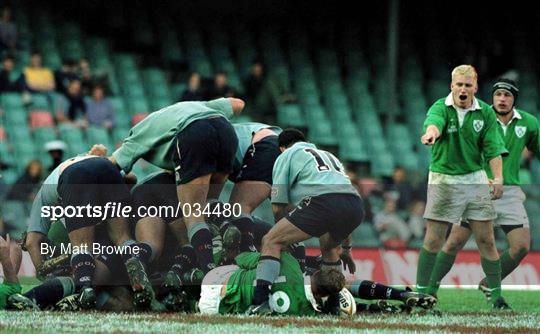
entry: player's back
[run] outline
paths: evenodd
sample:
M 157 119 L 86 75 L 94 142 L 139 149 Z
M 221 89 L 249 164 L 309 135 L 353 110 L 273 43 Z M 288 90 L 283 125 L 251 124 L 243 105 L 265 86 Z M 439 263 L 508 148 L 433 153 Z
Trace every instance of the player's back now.
M 286 191 L 284 187 L 288 188 L 290 203 L 297 203 L 303 198 L 307 196 L 314 196 L 331 193 L 345 193 L 358 194 L 356 190 L 352 185 L 341 162 L 335 156 L 329 152 L 319 149 L 313 144 L 305 142 L 297 142 L 278 157 L 274 166 L 274 192 Z

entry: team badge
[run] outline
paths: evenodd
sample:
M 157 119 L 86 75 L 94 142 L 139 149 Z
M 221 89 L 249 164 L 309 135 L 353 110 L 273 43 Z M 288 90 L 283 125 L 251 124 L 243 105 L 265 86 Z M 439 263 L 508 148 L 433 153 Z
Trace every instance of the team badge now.
M 516 126 L 515 129 L 515 133 L 518 138 L 522 138 L 525 134 L 527 129 L 526 128 L 525 126 Z
M 482 129 L 484 125 L 484 121 L 482 120 L 474 120 L 473 123 L 473 127 L 476 132 L 480 132 Z

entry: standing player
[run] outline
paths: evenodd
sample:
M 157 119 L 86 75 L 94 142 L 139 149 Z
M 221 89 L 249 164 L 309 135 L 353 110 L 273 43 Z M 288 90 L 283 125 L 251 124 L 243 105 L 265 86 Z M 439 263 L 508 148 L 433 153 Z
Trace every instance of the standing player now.
M 136 161 L 142 158 L 163 169 L 175 171 L 178 201 L 182 204 L 190 207 L 184 213 L 184 221 L 187 227 L 189 240 L 194 247 L 202 270 L 206 272 L 213 268 L 212 257 L 212 237 L 201 213 L 204 209 L 208 198 L 218 198 L 224 183 L 232 170 L 235 152 L 237 148 L 237 138 L 228 118 L 242 111 L 244 104 L 243 100 L 232 98 L 222 98 L 205 102 L 180 102 L 152 113 L 130 130 L 121 147 L 114 152 L 110 160 L 122 170 L 129 172 Z
M 268 294 L 269 288 L 278 276 L 280 271 L 280 252 L 290 245 L 314 237 L 319 237 L 323 261 L 323 269 L 333 268 L 341 270 L 340 254 L 342 250 L 340 245 L 363 220 L 363 202 L 347 176 L 341 163 L 331 153 L 317 149 L 315 145 L 307 142 L 302 132 L 295 129 L 286 129 L 279 136 L 279 145 L 282 152 L 274 164 L 273 173 L 272 205 L 276 223 L 268 233 L 263 237 L 260 258 L 257 268 L 255 289 L 251 309 L 252 313 L 259 313 L 268 308 Z
M 17 273 L 21 263 L 21 251 L 20 247 L 12 247 L 9 235 L 9 233 L 4 240 L 0 235 L 0 263 L 3 269 L 4 282 L 0 286 L 0 310 L 5 309 L 8 297 L 21 292 L 21 286 L 17 277 Z
M 519 185 L 520 183 L 519 174 L 522 152 L 526 148 L 540 158 L 540 145 L 539 124 L 537 119 L 529 113 L 515 108 L 519 90 L 515 82 L 505 78 L 497 80 L 492 89 L 493 101 L 492 108 L 496 115 L 498 124 L 498 129 L 510 154 L 503 159 L 504 193 L 502 198 L 493 202 L 497 216 L 495 224 L 499 225 L 506 234 L 509 246 L 501 255 L 501 280 L 511 273 L 528 253 L 530 246 L 530 239 L 529 220 L 523 204 L 525 196 Z M 470 224 L 462 221 L 461 225 L 454 225 L 448 238 L 443 248 L 439 253 L 431 277 L 427 293 L 436 294 L 441 281 L 451 268 L 455 260 L 457 252 L 462 249 L 472 233 Z M 490 301 L 492 295 L 485 277 L 480 283 L 479 288 Z M 491 176 L 490 169 L 485 170 Z
M 493 307 L 503 309 L 508 307 L 501 295 L 501 266 L 495 243 L 492 221 L 497 217 L 490 198 L 499 199 L 503 192 L 502 155 L 508 155 L 504 143 L 497 129 L 496 118 L 489 106 L 474 96 L 478 89 L 476 69 L 469 65 L 461 65 L 452 70 L 451 92 L 448 96 L 435 102 L 428 112 L 424 125 L 425 132 L 420 141 L 426 145 L 433 145 L 429 176 L 427 202 L 424 217 L 427 221 L 425 239 L 419 255 L 417 273 L 417 290 L 426 293 L 437 255 L 444 243 L 449 224 L 459 224 L 462 218 L 468 220 L 481 254 L 481 264 L 493 295 Z M 488 162 L 493 175 L 493 181 L 489 182 L 484 168 L 484 159 Z M 490 196 L 490 182 L 492 189 Z

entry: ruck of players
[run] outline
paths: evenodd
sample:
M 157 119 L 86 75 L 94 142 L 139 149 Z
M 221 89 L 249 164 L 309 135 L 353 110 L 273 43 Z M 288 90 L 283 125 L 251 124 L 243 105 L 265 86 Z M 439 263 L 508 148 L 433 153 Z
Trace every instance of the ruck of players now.
M 364 203 L 337 156 L 310 143 L 302 131 L 259 123 L 231 123 L 230 119 L 243 112 L 244 100 L 233 98 L 177 103 L 154 112 L 132 128 L 120 147 L 111 154 L 99 143 L 79 155 L 65 160 L 47 177 L 34 201 L 26 235 L 21 246 L 29 254 L 41 284 L 23 293 L 16 274 L 21 262 L 21 249 L 0 237 L 0 259 L 6 279 L 0 289 L 0 307 L 14 310 L 199 312 L 205 314 L 290 315 L 351 315 L 364 312 L 406 313 L 436 312 L 437 292 L 441 281 L 451 268 L 457 254 L 472 234 L 477 242 L 485 277 L 477 284 L 495 310 L 509 309 L 500 281 L 516 268 L 528 252 L 530 239 L 528 217 L 523 205 L 524 196 L 519 185 L 519 163 L 524 147 L 540 157 L 539 129 L 537 118 L 517 108 L 519 89 L 514 81 L 503 78 L 493 83 L 491 104 L 477 99 L 478 79 L 473 66 L 463 65 L 452 70 L 449 95 L 435 102 L 427 112 L 421 143 L 432 146 L 426 209 L 427 228 L 417 267 L 416 289 L 394 287 L 363 279 L 353 259 L 351 234 L 364 220 Z M 131 207 L 136 214 L 128 218 L 113 210 L 105 219 L 92 216 L 66 216 L 56 220 L 42 214 L 42 207 L 106 207 L 109 202 Z M 180 210 L 168 216 L 144 215 L 140 207 L 177 206 L 181 204 L 209 210 Z M 140 158 L 162 169 L 138 181 L 130 171 Z M 500 254 L 495 247 L 493 225 L 499 225 L 507 235 L 509 248 Z M 252 213 L 267 199 L 271 202 L 274 221 L 264 221 Z M 321 246 L 317 255 L 307 255 L 303 241 L 317 237 Z M 233 183 L 230 199 L 218 200 L 227 180 Z M 230 205 L 239 208 L 231 215 Z

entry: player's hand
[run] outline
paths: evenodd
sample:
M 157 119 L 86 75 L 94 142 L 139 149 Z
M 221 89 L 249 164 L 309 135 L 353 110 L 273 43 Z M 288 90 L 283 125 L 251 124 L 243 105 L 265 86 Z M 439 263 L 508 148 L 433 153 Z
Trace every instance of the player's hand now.
M 11 261 L 10 258 L 10 238 L 9 234 L 7 234 L 5 239 L 0 236 L 0 261 L 7 261 L 5 260 Z
M 348 270 L 350 274 L 354 274 L 356 270 L 356 266 L 351 254 L 351 249 L 349 248 L 343 248 L 343 250 L 340 256 L 343 265 L 343 269 L 345 270 L 349 269 Z
M 106 147 L 104 145 L 100 144 L 94 144 L 88 153 L 90 155 L 102 156 L 106 156 L 108 151 Z
M 425 134 L 421 137 L 421 143 L 425 145 L 433 145 L 439 136 L 439 130 L 435 127 L 436 126 L 430 125 L 426 130 Z
M 493 180 L 489 180 L 489 184 L 491 191 L 491 196 L 492 200 L 496 200 L 501 198 L 503 194 L 503 185 L 501 180 L 495 179 Z

